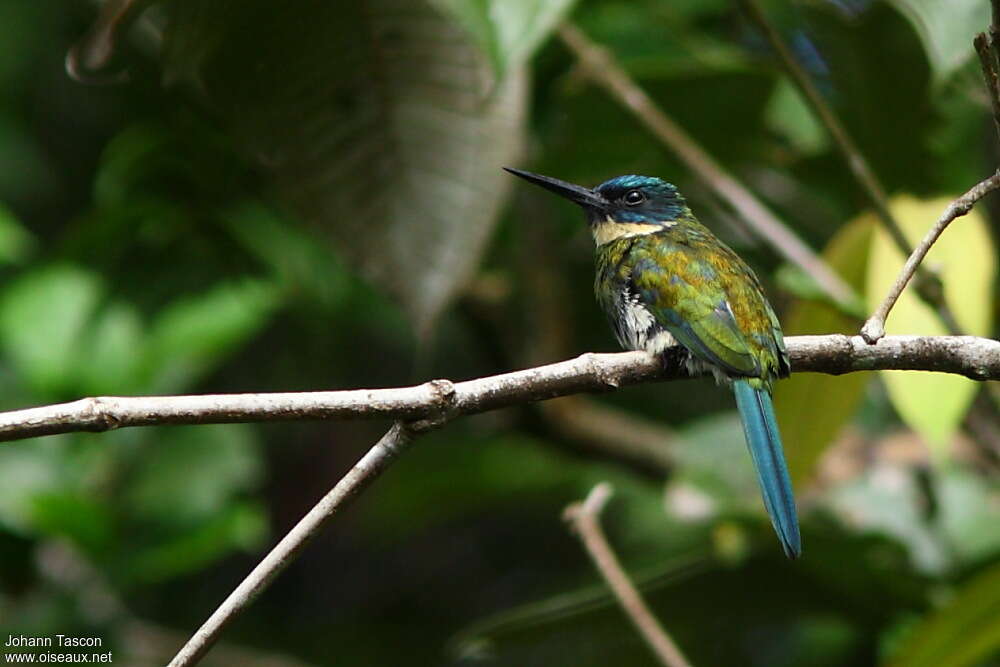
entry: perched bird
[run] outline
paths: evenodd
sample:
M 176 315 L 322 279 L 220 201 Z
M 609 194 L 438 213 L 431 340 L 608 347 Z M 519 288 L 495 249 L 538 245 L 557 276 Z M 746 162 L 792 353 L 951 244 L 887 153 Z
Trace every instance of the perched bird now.
M 686 351 L 686 365 L 690 372 L 711 372 L 718 383 L 732 386 L 768 514 L 787 557 L 799 557 L 801 549 L 795 503 L 771 398 L 773 380 L 789 375 L 790 367 L 778 319 L 766 299 L 758 279 L 744 261 L 696 219 L 675 186 L 655 177 L 628 175 L 616 177 L 591 190 L 553 178 L 511 168 L 505 170 L 580 205 L 585 212 L 596 247 L 596 296 L 623 347 L 658 354 L 679 343 Z

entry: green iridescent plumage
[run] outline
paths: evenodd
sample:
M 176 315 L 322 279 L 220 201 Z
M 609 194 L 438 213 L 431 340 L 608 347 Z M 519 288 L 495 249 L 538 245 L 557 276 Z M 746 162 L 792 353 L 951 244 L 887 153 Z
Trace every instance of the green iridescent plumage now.
M 778 319 L 766 299 L 757 277 L 742 259 L 697 221 L 674 186 L 657 178 L 631 175 L 614 178 L 592 190 L 543 176 L 508 168 L 513 173 L 575 202 L 585 210 L 597 247 L 595 293 L 622 346 L 658 354 L 677 342 L 687 350 L 687 365 L 692 371 L 710 370 L 719 382 L 732 385 L 752 458 L 757 472 L 765 505 L 786 554 L 797 558 L 801 550 L 794 499 L 771 399 L 773 380 L 788 375 L 790 368 Z
M 717 365 L 728 374 L 749 377 L 752 386 L 770 388 L 773 380 L 788 373 L 788 363 L 777 318 L 765 299 L 756 276 L 737 255 L 688 214 L 660 230 L 613 240 L 596 248 L 597 272 L 595 291 L 602 308 L 609 314 L 615 313 L 622 292 L 635 295 L 664 327 L 699 360 Z

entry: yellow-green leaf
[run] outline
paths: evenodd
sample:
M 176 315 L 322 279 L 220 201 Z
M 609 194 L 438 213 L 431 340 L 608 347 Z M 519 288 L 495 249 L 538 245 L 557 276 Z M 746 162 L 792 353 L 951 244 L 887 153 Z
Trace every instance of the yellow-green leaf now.
M 837 376 L 814 373 L 798 373 L 775 385 L 775 405 L 780 427 L 786 446 L 790 473 L 795 483 L 800 483 L 810 474 L 821 455 L 849 418 L 853 415 L 871 377 L 871 373 L 854 373 Z M 840 229 L 823 252 L 823 259 L 859 292 L 864 283 L 872 228 L 871 220 L 857 220 Z M 783 328 L 786 335 L 837 333 L 853 334 L 859 330 L 860 322 L 828 303 L 817 300 L 799 300 L 784 319 Z
M 944 294 L 959 324 L 967 334 L 989 335 L 991 329 L 992 287 L 996 270 L 995 255 L 985 222 L 975 210 L 952 224 L 937 241 L 924 261 L 924 266 L 937 270 L 944 284 Z M 882 370 L 881 376 L 886 385 L 890 399 L 903 420 L 926 439 L 936 457 L 940 460 L 978 388 L 976 382 L 954 375 Z M 905 259 L 883 229 L 877 227 L 869 256 L 866 298 L 871 310 L 883 299 Z M 949 333 L 934 312 L 916 296 L 911 284 L 901 296 L 888 318 L 886 329 L 889 334 L 942 335 Z M 949 196 L 925 201 L 908 196 L 898 196 L 891 203 L 891 208 L 911 244 L 916 245 L 953 199 Z
M 953 598 L 945 605 L 929 615 L 916 627 L 911 628 L 906 638 L 889 657 L 886 663 L 888 667 L 960 667 L 978 664 L 1000 650 L 1000 565 L 995 565 L 962 585 Z

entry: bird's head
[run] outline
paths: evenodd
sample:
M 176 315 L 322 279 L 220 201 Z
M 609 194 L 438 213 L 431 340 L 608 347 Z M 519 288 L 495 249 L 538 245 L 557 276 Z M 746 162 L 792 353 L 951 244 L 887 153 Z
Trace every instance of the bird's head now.
M 673 224 L 679 219 L 691 215 L 684 198 L 674 185 L 655 177 L 632 175 L 618 176 L 603 183 L 592 190 L 557 179 L 512 168 L 504 168 L 509 172 L 572 201 L 582 207 L 592 228 L 595 239 L 599 245 L 622 236 L 649 233 Z

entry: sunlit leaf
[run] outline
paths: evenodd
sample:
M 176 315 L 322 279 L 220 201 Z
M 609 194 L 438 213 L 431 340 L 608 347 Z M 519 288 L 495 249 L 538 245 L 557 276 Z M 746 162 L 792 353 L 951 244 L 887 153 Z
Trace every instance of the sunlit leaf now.
M 949 0 L 945 3 L 938 0 L 889 0 L 911 23 L 922 41 L 936 78 L 942 81 L 974 55 L 972 40 L 975 34 L 986 29 L 989 23 L 989 2 L 985 0 Z
M 329 233 L 336 250 L 403 305 L 420 332 L 424 333 L 476 268 L 511 180 L 499 167 L 516 161 L 522 142 L 526 81 L 522 68 L 514 68 L 499 79 L 470 34 L 451 17 L 421 0 L 384 0 L 350 3 L 187 0 L 169 3 L 169 25 L 162 55 L 167 84 L 193 89 L 224 119 L 244 152 L 269 172 L 279 195 L 299 213 Z M 544 34 L 527 13 L 504 31 L 512 52 L 529 50 Z M 530 27 L 522 43 L 515 26 Z M 545 11 L 543 24 L 556 20 Z
M 854 413 L 863 396 L 864 390 L 871 377 L 869 373 L 854 373 L 834 376 L 818 373 L 795 373 L 788 379 L 775 384 L 775 407 L 785 446 L 790 472 L 794 481 L 801 482 L 810 474 L 823 452 Z M 841 228 L 823 252 L 823 257 L 834 270 L 859 292 L 863 289 L 872 229 L 870 220 L 858 220 Z M 786 335 L 840 333 L 855 334 L 860 326 L 860 321 L 843 313 L 834 306 L 822 301 L 799 300 L 784 319 L 783 328 Z
M 15 366 L 26 382 L 35 390 L 43 393 L 58 392 L 68 388 L 71 377 L 67 370 L 74 368 L 78 359 L 80 338 L 100 299 L 103 287 L 96 276 L 80 268 L 69 265 L 54 265 L 35 270 L 20 277 L 10 285 L 0 299 L 0 339 L 5 355 Z
M 962 667 L 981 664 L 1000 649 L 1000 565 L 995 564 L 963 583 L 948 602 L 930 614 L 918 625 L 910 629 L 905 640 L 900 643 L 885 664 L 890 667 Z
M 925 266 L 937 269 L 944 284 L 944 294 L 960 325 L 969 334 L 989 336 L 991 331 L 993 282 L 996 275 L 996 260 L 989 232 L 980 213 L 974 210 L 966 216 L 955 221 L 934 245 L 924 262 Z M 884 371 L 880 373 L 887 387 L 892 403 L 903 419 L 924 437 L 938 456 L 944 454 L 951 436 L 956 430 L 979 386 L 975 382 L 955 375 Z M 882 228 L 877 227 L 869 256 L 866 298 L 871 310 L 883 299 L 903 263 L 902 255 Z M 886 327 L 889 334 L 944 335 L 947 331 L 934 312 L 915 295 L 911 285 L 902 295 L 889 316 Z M 924 201 L 901 195 L 893 199 L 891 207 L 911 244 L 915 245 L 950 203 L 951 197 Z

